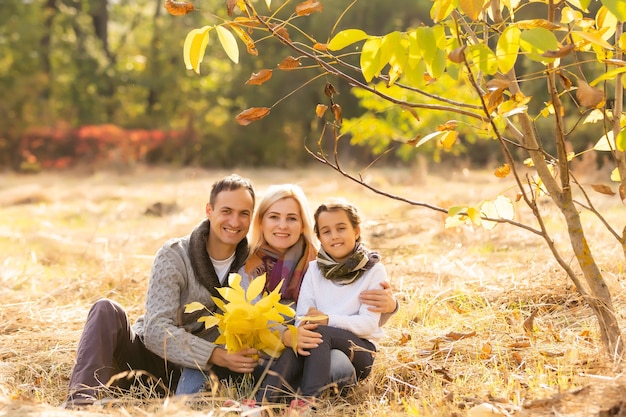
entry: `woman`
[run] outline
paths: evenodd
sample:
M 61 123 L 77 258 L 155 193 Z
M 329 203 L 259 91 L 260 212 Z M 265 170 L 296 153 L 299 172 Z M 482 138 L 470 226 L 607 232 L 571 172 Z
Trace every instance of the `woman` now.
M 246 263 L 239 271 L 244 288 L 252 279 L 266 273 L 266 291 L 272 291 L 282 279 L 281 298 L 285 303 L 297 303 L 301 283 L 309 262 L 316 259 L 317 251 L 314 235 L 311 215 L 305 194 L 299 186 L 292 184 L 283 184 L 268 187 L 255 213 L 251 228 L 251 251 Z M 385 282 L 380 289 L 364 291 L 360 296 L 360 301 L 370 306 L 370 310 L 382 313 L 380 322 L 382 326 L 397 309 L 397 303 L 391 292 L 389 284 Z M 333 351 L 331 359 L 331 380 L 342 386 L 356 381 L 354 367 L 346 355 L 339 351 Z M 176 394 L 192 394 L 202 391 L 206 382 L 205 375 L 200 370 L 187 368 L 183 370 Z M 314 331 L 316 324 L 304 325 L 298 328 L 298 353 L 307 356 L 310 350 L 321 344 L 321 334 Z M 282 340 L 286 347 L 292 347 L 292 338 L 288 329 L 282 333 Z

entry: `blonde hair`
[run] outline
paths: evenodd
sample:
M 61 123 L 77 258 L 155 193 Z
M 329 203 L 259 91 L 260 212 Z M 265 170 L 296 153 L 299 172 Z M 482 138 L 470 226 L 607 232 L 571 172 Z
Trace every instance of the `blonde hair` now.
M 292 198 L 296 201 L 300 208 L 300 214 L 303 226 L 302 235 L 308 243 L 317 249 L 317 243 L 313 231 L 312 216 L 308 205 L 308 201 L 303 191 L 300 186 L 293 184 L 281 184 L 268 187 L 255 212 L 251 227 L 250 248 L 250 254 L 254 254 L 266 241 L 263 235 L 262 226 L 263 217 L 272 204 L 280 200 L 288 198 Z

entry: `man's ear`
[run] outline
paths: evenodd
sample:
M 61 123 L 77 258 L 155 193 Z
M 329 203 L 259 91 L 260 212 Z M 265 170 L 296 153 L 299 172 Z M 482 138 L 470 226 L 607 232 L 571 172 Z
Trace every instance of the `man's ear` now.
M 212 211 L 212 207 L 210 203 L 207 203 L 205 208 L 206 216 L 210 219 Z

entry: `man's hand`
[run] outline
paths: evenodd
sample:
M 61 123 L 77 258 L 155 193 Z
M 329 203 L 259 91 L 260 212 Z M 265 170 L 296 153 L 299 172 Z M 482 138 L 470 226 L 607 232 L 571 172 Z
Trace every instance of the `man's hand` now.
M 322 338 L 321 334 L 314 331 L 318 325 L 316 324 L 302 324 L 297 329 L 297 351 L 299 355 L 306 356 L 310 355 L 309 349 L 317 348 L 321 342 L 322 344 Z M 282 340 L 284 345 L 289 348 L 293 348 L 291 330 L 286 330 L 283 334 Z
M 395 311 L 397 304 L 390 285 L 387 281 L 381 282 L 382 289 L 371 289 L 362 291 L 359 296 L 359 300 L 364 304 L 368 305 L 370 311 L 382 313 L 391 313 Z
M 250 348 L 230 353 L 224 349 L 217 346 L 209 359 L 208 363 L 226 368 L 234 372 L 243 373 L 251 373 L 258 364 L 258 350 Z

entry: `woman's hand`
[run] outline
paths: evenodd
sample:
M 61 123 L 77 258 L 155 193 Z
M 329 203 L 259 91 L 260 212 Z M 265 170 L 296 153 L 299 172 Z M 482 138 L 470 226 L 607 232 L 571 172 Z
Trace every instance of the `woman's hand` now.
M 390 284 L 386 281 L 381 283 L 382 289 L 375 289 L 365 290 L 360 293 L 359 298 L 362 303 L 368 305 L 370 311 L 381 313 L 391 313 L 396 310 L 397 304 L 395 297 L 393 295 Z
M 244 349 L 237 352 L 228 352 L 224 349 L 220 347 L 216 347 L 213 352 L 208 362 L 212 364 L 226 368 L 234 372 L 241 373 L 251 373 L 258 364 L 258 350 L 250 348 Z
M 314 307 L 310 307 L 306 314 L 306 317 L 309 318 L 306 322 L 307 323 L 315 324 L 328 325 L 329 320 L 327 315 Z
M 310 354 L 309 350 L 318 347 L 322 342 L 322 338 L 321 334 L 314 331 L 318 325 L 316 324 L 301 324 L 297 329 L 297 351 L 299 355 L 305 356 L 309 356 Z M 282 340 L 284 345 L 289 348 L 293 348 L 293 340 L 290 328 L 283 333 Z

